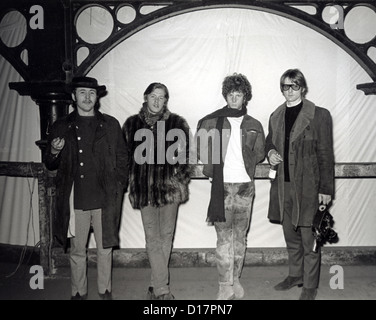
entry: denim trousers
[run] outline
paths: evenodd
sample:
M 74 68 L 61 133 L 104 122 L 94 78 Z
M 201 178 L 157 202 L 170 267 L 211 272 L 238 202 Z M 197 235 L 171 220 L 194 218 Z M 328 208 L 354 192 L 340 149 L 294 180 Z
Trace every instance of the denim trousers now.
M 178 208 L 178 204 L 169 204 L 161 207 L 147 206 L 142 208 L 141 211 L 142 220 L 145 234 L 146 248 L 151 268 L 151 279 L 150 286 L 154 288 L 154 292 L 156 296 L 169 293 L 170 292 L 169 283 L 169 263 L 175 230 Z
M 87 247 L 89 231 L 91 226 L 93 227 L 95 240 L 97 247 L 97 280 L 98 292 L 102 294 L 107 290 L 111 293 L 112 257 L 112 248 L 108 248 L 104 249 L 102 245 L 102 223 L 101 219 L 102 213 L 102 209 L 84 211 L 75 209 L 75 237 L 71 238 L 70 260 L 71 272 L 71 284 L 72 296 L 75 296 L 78 292 L 81 296 L 87 294 Z
M 214 223 L 217 236 L 216 259 L 220 285 L 233 285 L 235 280 L 240 278 L 244 262 L 247 242 L 247 234 L 250 223 L 255 189 L 253 181 L 245 183 L 224 183 L 225 196 L 224 198 L 226 222 L 218 222 Z
M 299 227 L 295 229 L 292 223 L 291 215 L 294 195 L 289 182 L 285 182 L 284 186 L 285 190 L 284 210 L 283 229 L 285 239 L 287 247 L 289 264 L 289 276 L 296 277 L 303 277 L 303 284 L 305 288 L 317 288 L 319 283 L 321 259 L 321 248 L 319 247 L 318 252 L 313 252 L 314 237 L 311 227 Z

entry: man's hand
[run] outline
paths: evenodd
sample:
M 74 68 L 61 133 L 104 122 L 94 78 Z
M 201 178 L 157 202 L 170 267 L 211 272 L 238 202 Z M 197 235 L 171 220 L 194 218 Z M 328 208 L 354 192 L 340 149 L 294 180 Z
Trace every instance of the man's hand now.
M 64 138 L 61 138 L 57 137 L 51 141 L 51 153 L 53 154 L 57 154 L 64 148 L 65 142 Z
M 275 166 L 283 162 L 283 159 L 278 152 L 274 149 L 273 149 L 269 151 L 269 161 L 270 165 Z
M 320 194 L 320 192 L 318 196 L 319 198 L 319 203 L 323 203 L 324 205 L 328 205 L 331 201 L 331 195 Z

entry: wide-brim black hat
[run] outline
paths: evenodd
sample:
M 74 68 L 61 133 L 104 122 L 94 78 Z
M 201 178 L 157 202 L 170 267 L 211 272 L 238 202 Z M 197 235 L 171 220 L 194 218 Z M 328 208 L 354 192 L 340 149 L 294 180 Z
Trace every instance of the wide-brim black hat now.
M 76 88 L 92 88 L 97 90 L 97 95 L 99 96 L 103 96 L 107 93 L 105 85 L 99 85 L 97 80 L 94 78 L 88 77 L 82 76 L 84 77 L 74 77 L 70 83 L 66 85 L 66 89 L 68 93 L 72 93 Z

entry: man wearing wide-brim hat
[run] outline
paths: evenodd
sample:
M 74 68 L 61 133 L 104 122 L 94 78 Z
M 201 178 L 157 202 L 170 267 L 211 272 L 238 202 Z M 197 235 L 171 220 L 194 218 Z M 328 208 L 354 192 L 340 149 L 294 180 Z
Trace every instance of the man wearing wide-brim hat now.
M 66 85 L 66 91 L 69 93 L 74 93 L 75 89 L 79 87 L 89 88 L 96 89 L 98 97 L 102 97 L 107 94 L 106 87 L 105 85 L 99 85 L 97 79 L 89 77 L 81 76 L 83 77 L 74 77 L 71 81 L 71 82 Z
M 72 299 L 86 299 L 88 290 L 87 277 L 87 253 L 86 249 L 90 227 L 93 227 L 97 250 L 97 266 L 98 270 L 97 283 L 99 296 L 103 299 L 112 299 L 112 285 L 111 281 L 112 265 L 112 248 L 119 245 L 119 229 L 121 210 L 124 192 L 127 186 L 127 151 L 119 122 L 113 117 L 99 112 L 99 100 L 106 92 L 106 86 L 98 84 L 96 79 L 88 77 L 76 77 L 65 87 L 72 95 L 74 110 L 67 116 L 58 120 L 53 124 L 48 140 L 45 157 L 45 165 L 50 170 L 57 170 L 56 181 L 56 210 L 53 222 L 53 233 L 56 240 L 66 249 L 70 240 L 70 253 Z

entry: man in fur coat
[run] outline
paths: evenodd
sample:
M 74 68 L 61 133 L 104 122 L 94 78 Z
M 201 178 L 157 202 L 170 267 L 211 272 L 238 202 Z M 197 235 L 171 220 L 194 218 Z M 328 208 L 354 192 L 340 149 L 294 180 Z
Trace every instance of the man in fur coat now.
M 170 112 L 167 106 L 169 98 L 168 88 L 162 83 L 151 83 L 144 93 L 144 103 L 139 113 L 128 118 L 125 122 L 123 128 L 125 139 L 129 149 L 129 197 L 132 208 L 140 210 L 145 234 L 147 252 L 151 268 L 151 280 L 147 295 L 149 299 L 171 300 L 175 298 L 170 291 L 169 280 L 169 262 L 175 229 L 177 214 L 179 205 L 187 201 L 189 197 L 188 185 L 190 181 L 189 148 L 190 133 L 188 124 L 183 118 L 176 114 Z

